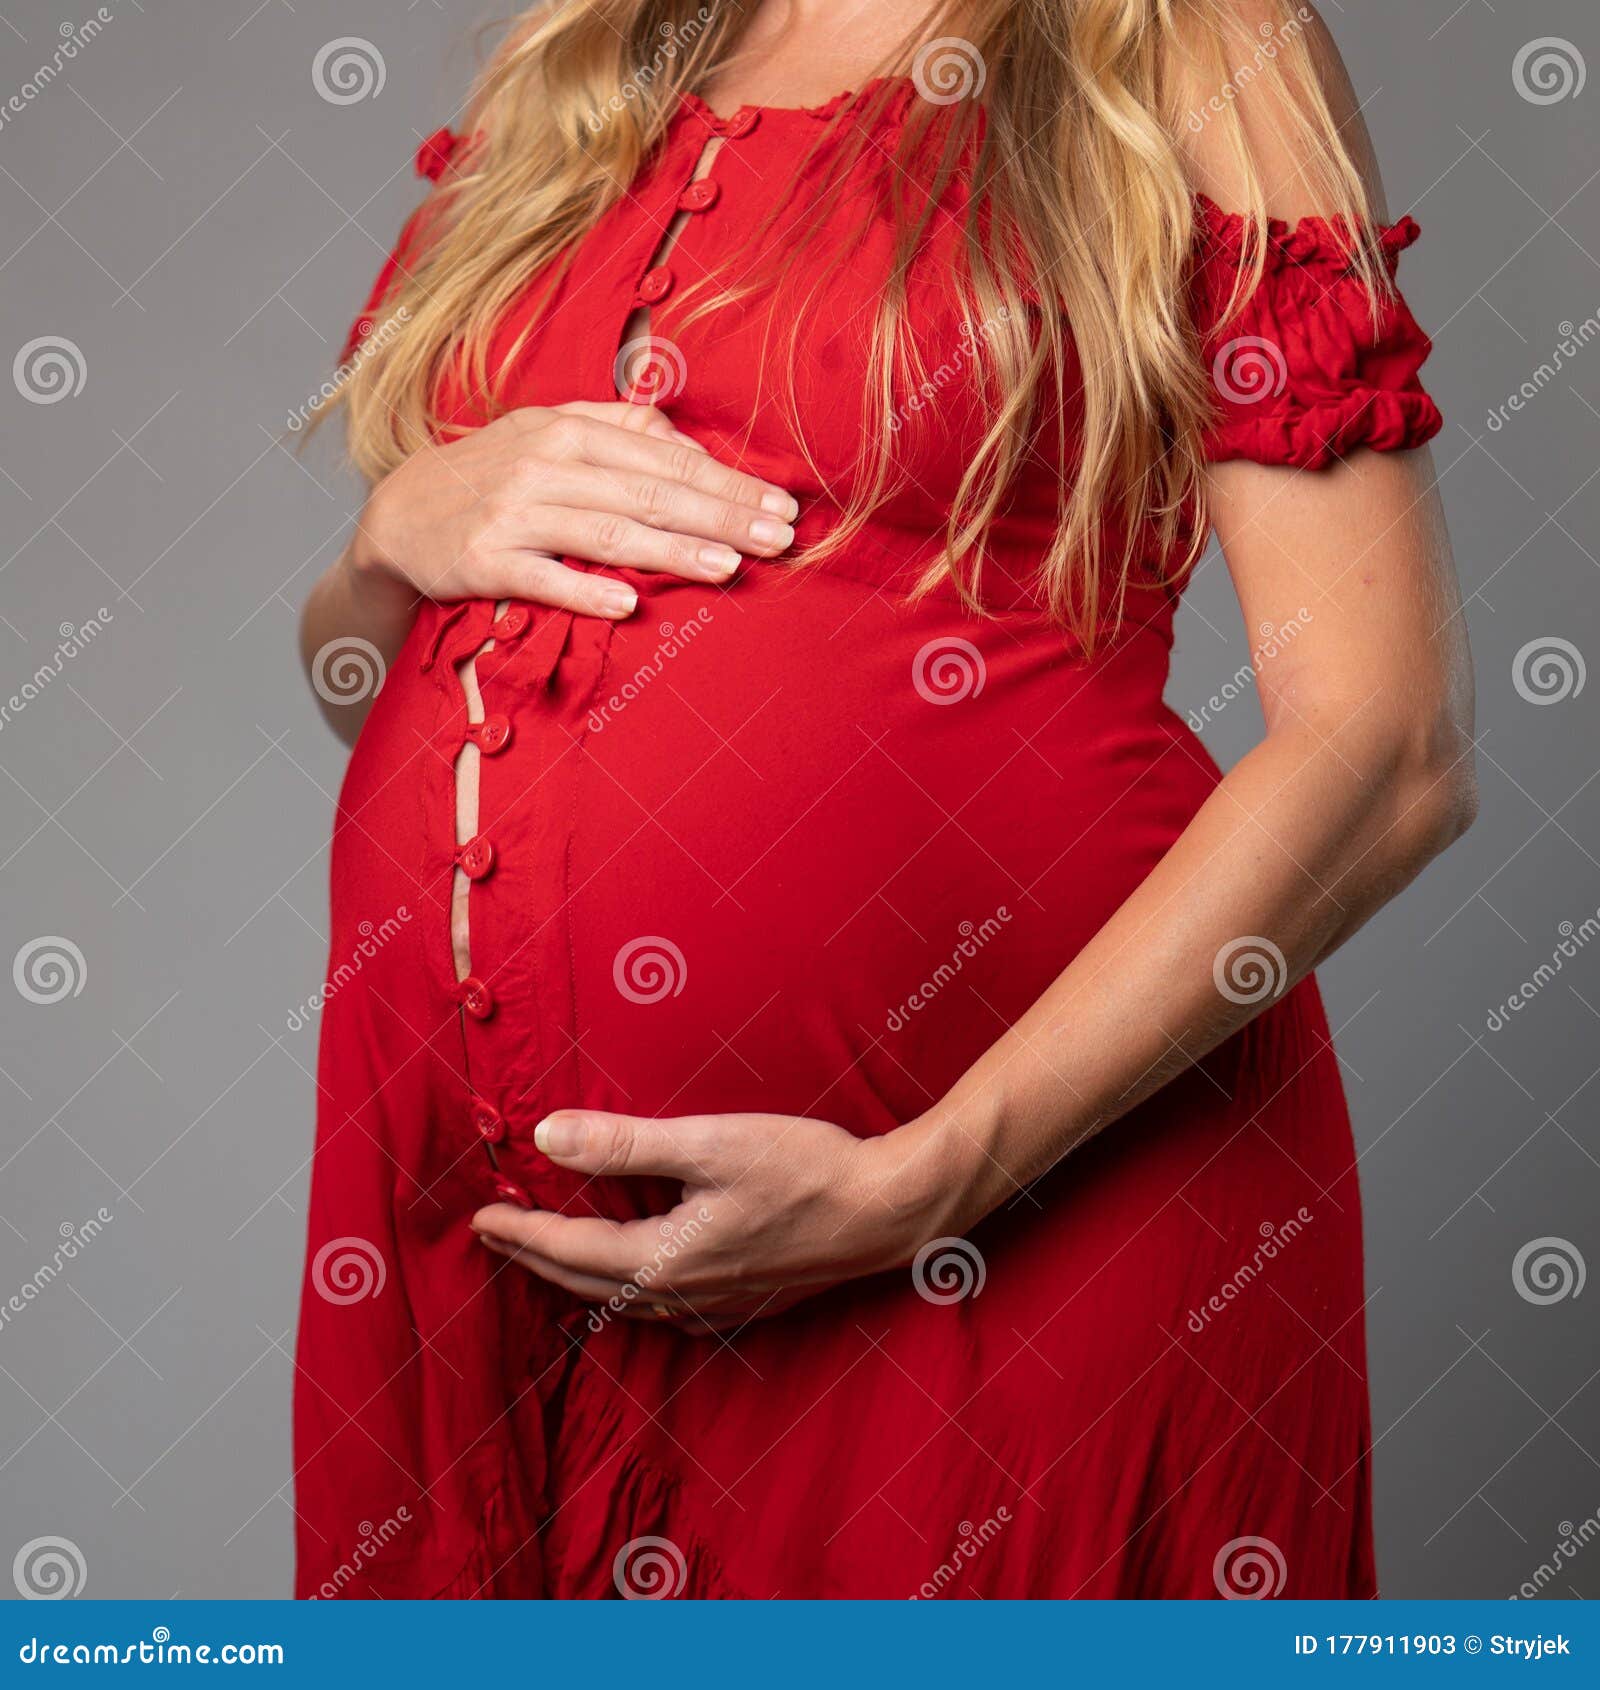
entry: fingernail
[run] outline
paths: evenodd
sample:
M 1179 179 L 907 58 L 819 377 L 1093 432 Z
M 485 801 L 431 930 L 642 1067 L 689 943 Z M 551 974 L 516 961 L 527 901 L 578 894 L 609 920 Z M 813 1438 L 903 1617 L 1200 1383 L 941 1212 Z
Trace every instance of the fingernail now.
M 631 615 L 637 607 L 637 594 L 628 588 L 610 588 L 603 592 L 600 599 L 601 607 L 606 614 L 618 617 L 626 617 Z
M 760 500 L 760 509 L 791 523 L 798 514 L 798 502 L 788 493 L 778 490 L 772 490 L 765 493 Z
M 536 1148 L 548 1156 L 571 1156 L 581 1151 L 586 1140 L 582 1122 L 565 1119 L 546 1118 L 536 1126 L 533 1135 Z
M 794 536 L 793 530 L 789 525 L 761 518 L 751 522 L 749 531 L 751 536 L 758 544 L 780 550 L 784 549 L 792 543 Z
M 732 548 L 719 545 L 709 545 L 702 548 L 698 554 L 699 561 L 708 568 L 714 570 L 720 576 L 731 575 L 738 567 L 741 561 L 741 554 Z

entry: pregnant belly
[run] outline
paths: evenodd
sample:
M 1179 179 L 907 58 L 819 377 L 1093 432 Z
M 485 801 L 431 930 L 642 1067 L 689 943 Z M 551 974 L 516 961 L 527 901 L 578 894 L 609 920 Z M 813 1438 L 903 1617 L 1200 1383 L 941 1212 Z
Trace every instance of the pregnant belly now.
M 910 604 L 827 574 L 762 570 L 733 592 L 651 583 L 633 620 L 618 628 L 537 612 L 518 646 L 477 662 L 483 713 L 511 727 L 505 747 L 479 763 L 478 828 L 493 864 L 469 892 L 470 969 L 493 996 L 493 1018 L 463 1030 L 503 1114 L 529 1126 L 551 1108 L 584 1106 L 652 1116 L 752 1110 L 822 1115 L 862 1134 L 885 1131 L 929 1106 L 1042 990 L 1154 866 L 1216 781 L 1215 767 L 1160 702 L 1166 648 L 1147 632 L 1085 666 L 1035 623 L 962 619 L 945 603 Z M 335 951 L 341 889 L 361 888 L 364 907 L 410 893 L 423 969 L 443 1007 L 460 995 L 449 930 L 450 882 L 458 867 L 453 762 L 470 724 L 450 661 L 423 674 L 425 628 L 398 661 L 351 764 L 335 857 Z

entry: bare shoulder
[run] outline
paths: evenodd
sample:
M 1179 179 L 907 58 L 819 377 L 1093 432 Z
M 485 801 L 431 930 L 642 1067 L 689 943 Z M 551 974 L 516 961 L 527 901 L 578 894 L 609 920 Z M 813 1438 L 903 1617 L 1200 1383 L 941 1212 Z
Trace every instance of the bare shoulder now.
M 1365 182 L 1376 216 L 1384 217 L 1381 179 L 1358 97 L 1335 39 L 1318 10 L 1303 0 L 1203 0 L 1186 11 L 1172 70 L 1171 91 L 1177 138 L 1195 187 L 1226 207 L 1238 207 L 1248 198 L 1248 162 L 1262 184 L 1270 213 L 1288 219 L 1325 212 L 1309 165 L 1319 151 L 1318 124 L 1331 125 Z

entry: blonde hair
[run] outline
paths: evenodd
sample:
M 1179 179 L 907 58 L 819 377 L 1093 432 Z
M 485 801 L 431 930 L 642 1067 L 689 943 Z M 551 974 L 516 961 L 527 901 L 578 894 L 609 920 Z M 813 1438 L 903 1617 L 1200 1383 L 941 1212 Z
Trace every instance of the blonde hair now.
M 913 101 L 883 176 L 898 234 L 872 337 L 861 466 L 837 524 L 809 557 L 841 549 L 896 487 L 892 420 L 895 397 L 924 380 L 906 324 L 907 274 L 944 188 L 958 167 L 973 169 L 961 307 L 981 363 L 988 427 L 951 501 L 943 556 L 921 585 L 949 577 L 978 609 L 986 537 L 1042 427 L 1082 446 L 1061 466 L 1060 525 L 1038 571 L 1049 609 L 1085 641 L 1117 615 L 1133 569 L 1151 556 L 1193 558 L 1203 463 L 1201 442 L 1215 403 L 1186 300 L 1196 212 L 1180 132 L 1203 125 L 1237 165 L 1249 238 L 1235 303 L 1252 291 L 1265 264 L 1266 198 L 1234 96 L 1241 80 L 1272 77 L 1273 109 L 1310 201 L 1345 224 L 1353 263 L 1379 297 L 1385 287 L 1364 178 L 1329 106 L 1306 32 L 1315 15 L 1294 0 L 1253 0 L 1250 23 L 1230 0 L 963 0 L 927 21 L 918 39 L 952 36 L 983 74 L 981 126 L 974 101 Z M 624 194 L 687 93 L 706 83 L 739 47 L 749 13 L 717 0 L 574 0 L 525 15 L 481 78 L 469 108 L 470 140 L 426 206 L 385 308 L 404 326 L 351 371 L 342 389 L 352 461 L 376 480 L 438 433 L 434 399 L 447 372 L 492 414 L 516 347 L 491 370 L 487 352 L 493 328 L 536 278 L 553 278 L 600 216 Z M 884 81 L 860 122 L 827 126 L 828 181 L 837 188 L 861 152 L 873 107 L 894 93 Z M 1199 113 L 1178 110 L 1183 88 L 1214 90 Z M 914 66 L 915 40 L 882 66 L 886 76 Z M 1081 423 L 1064 429 L 1068 405 L 1081 409 Z M 916 76 L 939 74 L 923 57 Z

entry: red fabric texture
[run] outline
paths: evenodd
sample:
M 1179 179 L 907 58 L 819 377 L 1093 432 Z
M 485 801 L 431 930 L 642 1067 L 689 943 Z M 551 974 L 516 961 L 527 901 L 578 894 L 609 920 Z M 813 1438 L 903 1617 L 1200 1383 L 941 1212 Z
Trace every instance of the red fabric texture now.
M 839 559 L 806 568 L 752 561 L 726 589 L 624 570 L 639 611 L 615 626 L 536 606 L 427 605 L 382 687 L 353 755 L 334 824 L 330 963 L 295 1413 L 299 1595 L 359 1597 L 1218 1597 L 1263 1568 L 1273 1595 L 1373 1595 L 1359 1195 L 1344 1097 L 1315 983 L 1298 984 L 1219 1050 L 974 1230 L 982 1290 L 954 1299 L 905 1272 L 854 1283 L 721 1341 L 606 1317 L 481 1249 L 466 1223 L 509 1180 L 539 1206 L 625 1218 L 667 1209 L 671 1187 L 562 1172 L 534 1149 L 531 1129 L 553 1107 L 643 1113 L 795 1111 L 878 1135 L 925 1110 L 1066 965 L 1172 845 L 1220 776 L 1195 736 L 1163 704 L 1175 592 L 1143 589 L 1091 661 L 1043 615 L 1030 575 L 1052 525 L 1053 476 L 1021 490 L 995 537 L 991 617 L 972 616 L 950 590 L 912 596 L 983 421 L 948 280 L 959 240 L 960 182 L 912 279 L 913 320 L 928 368 L 953 367 L 934 404 L 907 405 L 895 436 L 909 482 Z M 682 358 L 663 408 L 713 452 L 796 493 L 802 541 L 826 533 L 859 466 L 861 361 L 892 234 L 869 189 L 876 148 L 837 214 L 865 216 L 866 229 L 809 304 L 795 377 L 808 458 L 762 356 L 782 287 L 697 320 L 679 309 L 683 284 L 714 269 L 775 205 L 774 243 L 814 221 L 818 118 L 868 110 L 858 97 L 812 111 L 747 111 L 727 121 L 686 100 L 657 153 L 549 291 L 507 315 L 510 405 L 611 398 L 622 328 L 653 270 L 651 331 Z M 1415 377 L 1427 343 L 1398 301 L 1373 325 L 1326 225 L 1274 231 L 1267 277 L 1242 318 L 1208 334 L 1208 357 L 1243 333 L 1278 346 L 1285 376 L 1258 405 L 1231 402 L 1215 434 L 1215 455 L 1310 467 L 1360 444 L 1391 450 L 1422 442 L 1439 424 Z M 457 980 L 448 928 L 457 843 L 453 762 L 471 727 L 457 665 L 476 652 L 483 699 L 479 826 L 493 863 L 470 889 L 472 981 Z M 1225 297 L 1239 226 L 1202 205 L 1196 302 Z M 676 245 L 657 252 L 711 133 L 727 139 Z M 452 422 L 482 420 L 469 397 L 453 395 Z

